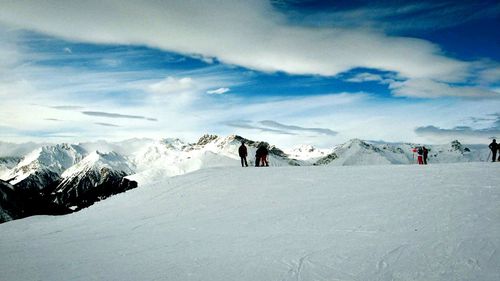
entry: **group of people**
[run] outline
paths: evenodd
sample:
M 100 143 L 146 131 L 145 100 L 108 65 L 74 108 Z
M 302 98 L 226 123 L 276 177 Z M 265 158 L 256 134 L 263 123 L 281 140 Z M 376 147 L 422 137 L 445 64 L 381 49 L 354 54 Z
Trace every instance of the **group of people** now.
M 417 161 L 419 165 L 427 165 L 427 162 L 429 149 L 428 149 L 424 146 L 420 147 L 419 147 L 415 149 L 414 148 L 414 152 L 417 152 Z
M 492 157 L 492 162 L 499 161 L 500 163 L 500 154 L 497 160 L 497 151 L 499 151 L 500 149 L 500 144 L 497 143 L 495 138 L 494 140 L 493 138 L 491 145 L 490 143 L 489 147 L 491 151 Z
M 261 143 L 258 148 L 256 152 L 255 159 L 255 165 L 256 167 L 263 166 L 269 166 L 268 155 L 269 155 L 269 151 L 266 144 L 265 143 Z M 243 141 L 242 141 L 238 151 L 241 159 L 241 163 L 242 167 L 248 167 L 248 163 L 246 158 L 248 155 L 248 151 Z

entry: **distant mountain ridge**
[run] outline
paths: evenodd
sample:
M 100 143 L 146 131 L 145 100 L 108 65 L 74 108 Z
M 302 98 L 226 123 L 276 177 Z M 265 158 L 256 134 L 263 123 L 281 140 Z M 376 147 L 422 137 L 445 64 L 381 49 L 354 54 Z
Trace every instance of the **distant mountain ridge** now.
M 486 161 L 489 150 L 486 145 L 482 146 L 478 145 L 465 146 L 456 140 L 444 145 L 427 145 L 407 143 L 396 144 L 378 143 L 371 143 L 357 139 L 353 139 L 341 145 L 334 147 L 332 152 L 326 156 L 319 159 L 313 164 L 318 165 L 338 165 L 342 166 L 351 165 L 372 165 L 395 164 L 411 164 L 416 163 L 416 153 L 412 151 L 414 148 L 424 146 L 429 150 L 428 160 L 429 164 L 436 163 L 477 162 Z

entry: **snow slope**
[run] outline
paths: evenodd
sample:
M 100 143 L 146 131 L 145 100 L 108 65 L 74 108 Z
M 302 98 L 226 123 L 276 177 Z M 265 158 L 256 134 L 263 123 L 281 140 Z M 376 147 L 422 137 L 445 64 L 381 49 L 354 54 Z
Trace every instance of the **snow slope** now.
M 411 165 L 288 167 L 250 168 L 213 168 L 146 184 L 142 187 L 112 197 L 80 212 L 58 217 L 38 216 L 0 224 L 0 276 L 5 280 L 235 280 L 241 281 L 270 280 L 465 280 L 500 281 L 500 176 L 498 163 L 461 163 L 423 166 Z

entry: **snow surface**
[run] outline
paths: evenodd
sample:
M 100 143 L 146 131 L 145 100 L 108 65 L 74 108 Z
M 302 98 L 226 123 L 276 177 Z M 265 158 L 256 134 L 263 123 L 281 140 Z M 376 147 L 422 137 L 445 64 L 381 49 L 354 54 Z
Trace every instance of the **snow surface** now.
M 211 168 L 167 179 L 152 179 L 141 187 L 112 197 L 80 212 L 64 216 L 38 216 L 0 224 L 0 276 L 2 280 L 237 280 L 464 280 L 500 280 L 500 167 L 498 163 L 461 163 L 459 164 L 355 166 Z

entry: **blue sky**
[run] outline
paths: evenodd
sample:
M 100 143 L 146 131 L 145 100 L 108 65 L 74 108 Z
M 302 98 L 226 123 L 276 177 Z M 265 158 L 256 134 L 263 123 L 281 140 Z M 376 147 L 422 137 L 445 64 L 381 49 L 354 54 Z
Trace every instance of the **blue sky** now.
M 0 138 L 6 141 L 81 141 L 101 139 L 118 140 L 135 137 L 180 137 L 193 142 L 203 133 L 238 134 L 254 140 L 266 140 L 285 147 L 304 143 L 327 147 L 355 138 L 396 142 L 444 143 L 456 139 L 469 143 L 487 143 L 491 137 L 500 137 L 500 4 L 495 1 L 376 1 L 163 1 L 14 1 L 6 0 L 0 11 Z

